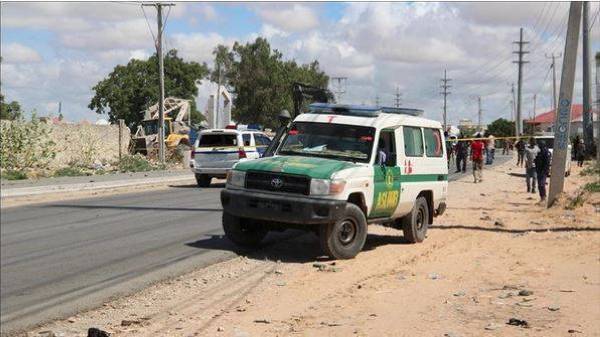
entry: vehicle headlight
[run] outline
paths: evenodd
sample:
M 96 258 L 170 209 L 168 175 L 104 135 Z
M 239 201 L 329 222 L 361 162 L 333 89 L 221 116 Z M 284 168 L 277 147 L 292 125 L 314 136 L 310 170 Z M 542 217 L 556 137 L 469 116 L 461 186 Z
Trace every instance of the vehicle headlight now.
M 310 195 L 332 195 L 337 194 L 343 191 L 346 183 L 346 181 L 341 179 L 337 180 L 319 179 L 311 179 L 310 190 Z
M 245 185 L 245 177 L 246 173 L 244 171 L 230 170 L 227 173 L 227 185 L 238 187 L 244 187 Z

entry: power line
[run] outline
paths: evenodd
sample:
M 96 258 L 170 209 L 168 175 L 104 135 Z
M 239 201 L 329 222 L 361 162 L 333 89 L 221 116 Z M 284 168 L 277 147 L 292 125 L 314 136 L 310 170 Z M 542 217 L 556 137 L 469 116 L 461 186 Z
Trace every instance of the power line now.
M 524 50 L 524 46 L 530 42 L 523 40 L 523 28 L 520 28 L 520 34 L 519 41 L 514 41 L 513 43 L 518 45 L 518 51 L 512 52 L 518 55 L 518 61 L 514 61 L 512 62 L 518 64 L 518 79 L 517 108 L 516 115 L 517 131 L 518 131 L 516 136 L 519 137 L 521 134 L 521 118 L 522 120 L 521 109 L 522 93 L 523 65 L 530 62 L 523 60 L 525 54 L 528 54 L 529 52 Z
M 443 109 L 443 122 L 444 130 L 447 130 L 447 96 L 451 93 L 447 90 L 452 86 L 448 83 L 453 80 L 452 79 L 447 78 L 447 72 L 445 68 L 444 71 L 444 77 L 440 80 L 442 84 L 440 86 L 443 90 L 442 94 L 444 98 Z

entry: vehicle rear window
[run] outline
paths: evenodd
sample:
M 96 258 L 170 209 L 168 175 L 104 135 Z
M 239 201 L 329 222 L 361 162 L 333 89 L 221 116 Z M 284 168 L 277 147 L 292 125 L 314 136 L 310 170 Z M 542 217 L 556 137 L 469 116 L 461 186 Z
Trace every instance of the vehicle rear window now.
M 426 157 L 442 157 L 443 153 L 441 138 L 440 131 L 437 129 L 424 128 L 424 134 L 426 149 Z
M 198 147 L 231 146 L 237 146 L 237 134 L 204 134 L 200 136 L 199 143 Z
M 405 156 L 419 157 L 423 156 L 423 146 L 422 133 L 420 128 L 412 127 L 407 127 L 403 127 L 404 144 Z

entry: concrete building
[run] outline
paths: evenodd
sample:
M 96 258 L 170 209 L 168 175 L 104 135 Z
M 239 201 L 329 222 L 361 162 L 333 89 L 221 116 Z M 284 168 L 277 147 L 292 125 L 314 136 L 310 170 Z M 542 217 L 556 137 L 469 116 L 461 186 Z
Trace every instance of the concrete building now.
M 535 119 L 525 120 L 524 123 L 531 125 L 535 125 L 537 131 L 548 133 L 554 132 L 554 124 L 556 114 L 554 109 L 553 109 L 542 114 L 536 116 Z M 573 104 L 571 110 L 571 118 L 570 135 L 573 136 L 578 135 L 582 136 L 583 132 L 582 126 L 583 104 Z M 598 116 L 599 118 L 598 108 L 593 108 L 593 121 L 594 129 L 597 130 L 599 123 Z

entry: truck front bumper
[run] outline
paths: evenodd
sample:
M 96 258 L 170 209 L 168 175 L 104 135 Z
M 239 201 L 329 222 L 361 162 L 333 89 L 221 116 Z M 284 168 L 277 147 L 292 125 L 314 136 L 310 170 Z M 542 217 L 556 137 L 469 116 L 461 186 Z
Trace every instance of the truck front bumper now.
M 335 221 L 341 217 L 345 209 L 346 200 L 331 200 L 276 194 L 243 190 L 225 189 L 221 191 L 221 201 L 224 211 L 232 215 L 239 217 L 269 221 L 279 223 L 306 224 L 317 224 L 330 223 Z

